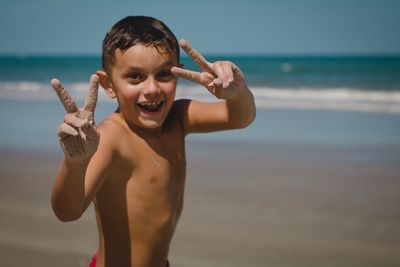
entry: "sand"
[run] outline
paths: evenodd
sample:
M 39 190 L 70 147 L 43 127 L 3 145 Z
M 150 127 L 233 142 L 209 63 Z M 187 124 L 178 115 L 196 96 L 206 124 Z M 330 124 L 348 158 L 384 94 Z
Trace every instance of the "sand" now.
M 398 149 L 387 147 L 364 147 L 358 148 L 319 146 L 272 145 L 198 142 L 188 142 L 188 174 L 184 211 L 171 247 L 170 260 L 173 267 L 228 266 L 318 267 L 325 266 L 400 266 L 400 158 Z M 59 151 L 48 153 L 25 153 L 2 150 L 0 156 L 0 266 L 39 266 L 43 267 L 86 266 L 97 246 L 96 230 L 92 206 L 78 222 L 64 223 L 57 220 L 50 208 L 50 192 L 61 155 Z

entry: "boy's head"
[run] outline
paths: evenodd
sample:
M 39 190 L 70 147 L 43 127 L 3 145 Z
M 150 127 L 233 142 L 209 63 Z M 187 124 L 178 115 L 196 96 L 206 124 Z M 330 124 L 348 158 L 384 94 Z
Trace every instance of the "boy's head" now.
M 176 90 L 177 78 L 170 69 L 179 64 L 179 45 L 174 35 L 165 24 L 155 18 L 140 16 L 129 16 L 116 23 L 107 34 L 103 42 L 103 53 L 102 58 L 103 70 L 96 72 L 100 79 L 100 83 L 110 98 L 117 99 L 120 113 L 129 125 L 146 129 L 160 129 L 173 104 Z
M 154 46 L 157 50 L 161 49 L 165 49 L 167 52 L 175 55 L 177 60 L 177 64 L 179 64 L 179 44 L 175 36 L 167 26 L 162 22 L 154 18 L 145 16 L 128 16 L 117 22 L 106 35 L 103 41 L 102 50 L 102 67 L 110 76 L 112 67 L 115 62 L 115 51 L 118 49 L 124 52 L 134 45 L 139 44 L 147 46 Z

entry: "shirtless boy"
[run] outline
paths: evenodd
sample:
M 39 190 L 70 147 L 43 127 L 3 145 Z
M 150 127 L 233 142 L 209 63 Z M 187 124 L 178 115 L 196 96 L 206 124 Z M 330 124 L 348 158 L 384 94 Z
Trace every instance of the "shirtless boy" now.
M 59 141 L 65 155 L 58 172 L 52 194 L 52 207 L 57 217 L 62 221 L 74 221 L 80 217 L 93 200 L 95 209 L 99 238 L 97 258 L 97 267 L 167 267 L 169 246 L 183 207 L 186 168 L 185 153 L 185 138 L 188 134 L 242 128 L 250 124 L 255 119 L 255 108 L 253 96 L 247 86 L 242 72 L 232 63 L 228 61 L 209 63 L 185 39 L 178 43 L 172 32 L 161 22 L 153 18 L 140 16 L 125 18 L 114 25 L 103 41 L 103 69 L 91 77 L 88 96 L 83 107 L 79 109 L 57 79 L 51 81 L 67 113 L 58 130 Z M 186 99 L 174 100 L 178 76 L 202 85 L 219 99 L 214 103 L 207 103 Z M 99 82 L 109 97 L 118 101 L 118 109 L 98 125 L 93 124 Z M 200 68 L 200 72 L 185 70 L 179 63 L 179 45 Z

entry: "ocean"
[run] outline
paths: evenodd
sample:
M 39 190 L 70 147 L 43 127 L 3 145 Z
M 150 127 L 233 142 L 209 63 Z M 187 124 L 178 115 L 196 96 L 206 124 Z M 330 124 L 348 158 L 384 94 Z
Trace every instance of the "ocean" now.
M 205 57 L 211 62 L 218 60 L 230 60 L 241 68 L 255 97 L 258 113 L 255 123 L 245 130 L 203 135 L 193 135 L 192 140 L 236 141 L 282 144 L 298 144 L 351 146 L 400 146 L 400 57 L 356 56 L 339 57 L 335 56 L 318 57 L 294 56 L 290 57 L 278 56 L 214 56 Z M 70 56 L 46 57 L 32 56 L 4 57 L 0 58 L 0 117 L 2 122 L 0 128 L 0 148 L 15 149 L 54 149 L 57 145 L 55 131 L 63 116 L 63 109 L 50 85 L 50 80 L 55 77 L 61 80 L 77 102 L 82 102 L 86 93 L 89 76 L 101 67 L 101 59 L 97 56 Z M 177 98 L 192 98 L 207 101 L 214 101 L 213 96 L 200 86 L 181 79 L 177 91 Z M 96 121 L 100 120 L 115 109 L 116 104 L 107 99 L 105 93 L 100 90 L 98 106 L 96 112 Z M 183 57 L 182 62 L 187 69 L 198 69 L 189 58 Z
M 258 108 L 319 109 L 357 111 L 372 111 L 392 113 L 400 113 L 400 57 L 316 57 L 289 57 L 241 56 L 213 56 L 206 58 L 211 62 L 218 60 L 230 60 L 240 67 L 245 74 L 249 85 L 256 97 Z M 54 100 L 54 94 L 49 89 L 49 82 L 52 78 L 57 77 L 66 84 L 73 94 L 82 97 L 86 91 L 88 77 L 96 70 L 101 68 L 101 62 L 100 57 L 0 57 L 0 100 Z M 198 89 L 196 85 L 183 81 L 177 97 L 199 97 L 204 98 L 210 95 Z M 182 63 L 189 69 L 197 69 L 189 58 L 183 56 Z

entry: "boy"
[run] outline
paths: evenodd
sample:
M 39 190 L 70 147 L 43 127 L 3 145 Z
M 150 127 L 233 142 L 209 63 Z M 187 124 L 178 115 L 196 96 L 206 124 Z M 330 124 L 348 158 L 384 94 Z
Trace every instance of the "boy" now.
M 97 266 L 140 267 L 168 267 L 167 257 L 171 240 L 183 207 L 186 165 L 185 158 L 185 136 L 191 133 L 243 128 L 255 119 L 255 107 L 253 97 L 240 70 L 230 62 L 208 63 L 185 39 L 178 43 L 172 32 L 162 22 L 150 17 L 137 16 L 124 18 L 113 26 L 103 41 L 102 70 L 91 77 L 88 96 L 82 109 L 78 108 L 58 80 L 52 80 L 52 84 L 67 112 L 63 122 L 58 129 L 58 137 L 65 156 L 61 164 L 52 193 L 52 207 L 57 217 L 64 222 L 78 219 L 93 200 L 99 235 L 99 249 L 97 255 Z M 185 99 L 174 101 L 178 76 L 203 85 L 221 101 L 214 103 L 206 103 Z M 94 125 L 93 117 L 97 99 L 97 90 L 99 82 L 109 97 L 118 101 L 118 109 L 97 126 Z M 179 63 L 179 45 L 200 66 L 201 72 L 185 71 Z

